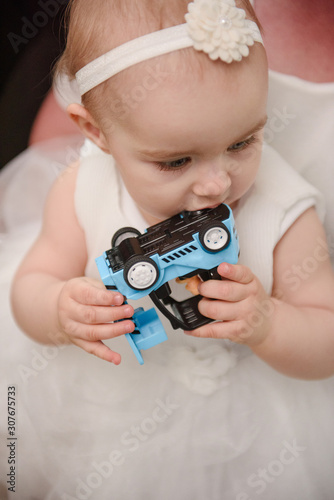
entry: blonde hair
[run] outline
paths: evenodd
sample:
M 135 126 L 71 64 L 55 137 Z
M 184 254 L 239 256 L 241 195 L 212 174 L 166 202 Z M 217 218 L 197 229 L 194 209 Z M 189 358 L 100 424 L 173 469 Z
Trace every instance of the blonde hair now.
M 110 50 L 130 40 L 151 32 L 172 26 L 184 23 L 184 17 L 187 11 L 188 4 L 192 0 L 70 0 L 66 13 L 67 44 L 64 51 L 57 63 L 55 69 L 55 75 L 62 73 L 66 74 L 70 79 L 74 79 L 77 71 L 96 58 Z M 82 98 L 82 102 L 97 120 L 103 109 L 103 96 L 107 89 L 117 98 L 117 92 L 121 87 L 128 70 L 119 74 L 88 92 Z M 260 26 L 252 6 L 248 0 L 237 0 L 238 6 L 246 10 L 248 18 L 253 20 Z M 193 50 L 184 49 L 177 52 L 191 54 Z M 200 53 L 197 57 L 199 61 L 208 59 Z M 196 55 L 190 59 L 196 59 Z

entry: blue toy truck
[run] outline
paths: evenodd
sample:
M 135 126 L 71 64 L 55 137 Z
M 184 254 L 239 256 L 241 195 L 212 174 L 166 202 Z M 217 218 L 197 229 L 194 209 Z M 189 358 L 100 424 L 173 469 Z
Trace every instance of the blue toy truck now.
M 185 278 L 197 275 L 204 281 L 211 279 L 220 279 L 216 269 L 220 262 L 237 263 L 239 254 L 239 245 L 232 212 L 229 206 L 221 204 L 216 207 L 192 212 L 184 211 L 162 222 L 150 227 L 142 234 L 134 228 L 122 228 L 115 233 L 112 240 L 112 248 L 96 259 L 98 270 L 106 288 L 118 291 L 129 299 L 138 299 L 148 294 L 155 305 L 169 320 L 174 329 L 192 330 L 211 321 L 199 313 L 197 306 L 201 296 L 197 295 L 182 301 L 175 300 L 171 295 L 171 290 L 168 282 L 178 277 Z M 137 328 L 135 332 L 126 335 L 141 365 L 143 361 L 140 351 L 167 340 L 167 336 L 154 309 L 145 312 L 140 308 L 135 311 L 133 320 Z

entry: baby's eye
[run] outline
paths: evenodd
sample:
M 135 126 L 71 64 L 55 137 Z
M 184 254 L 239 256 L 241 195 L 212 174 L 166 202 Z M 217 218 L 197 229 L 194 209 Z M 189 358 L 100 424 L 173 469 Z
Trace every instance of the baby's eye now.
M 191 160 L 191 158 L 190 157 L 186 157 L 184 158 L 180 158 L 180 159 L 167 162 L 157 162 L 157 164 L 160 170 L 166 171 L 175 170 L 179 170 L 186 166 Z
M 257 140 L 255 136 L 251 136 L 243 141 L 238 142 L 232 145 L 228 148 L 228 151 L 233 152 L 238 152 L 243 150 L 253 143 Z

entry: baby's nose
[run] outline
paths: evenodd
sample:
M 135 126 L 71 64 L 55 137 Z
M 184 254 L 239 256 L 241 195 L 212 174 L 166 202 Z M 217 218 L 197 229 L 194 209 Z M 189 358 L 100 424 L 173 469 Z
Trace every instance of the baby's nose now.
M 231 179 L 228 173 L 225 171 L 216 167 L 211 167 L 199 174 L 193 186 L 193 191 L 197 196 L 206 197 L 215 197 L 219 196 L 228 190 L 231 185 Z

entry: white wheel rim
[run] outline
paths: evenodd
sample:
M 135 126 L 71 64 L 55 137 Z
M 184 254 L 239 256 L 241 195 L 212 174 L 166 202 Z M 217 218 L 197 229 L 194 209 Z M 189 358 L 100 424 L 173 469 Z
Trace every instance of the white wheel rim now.
M 156 269 L 152 264 L 144 262 L 138 262 L 129 268 L 128 277 L 129 283 L 137 289 L 143 289 L 148 288 L 153 285 L 156 279 L 157 273 Z
M 211 250 L 217 250 L 223 248 L 226 244 L 228 240 L 228 234 L 223 228 L 217 227 L 213 227 L 215 228 L 211 228 L 205 233 L 204 238 L 204 242 L 206 247 Z

